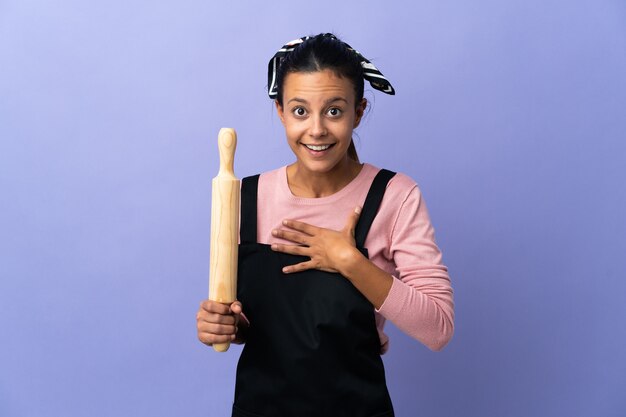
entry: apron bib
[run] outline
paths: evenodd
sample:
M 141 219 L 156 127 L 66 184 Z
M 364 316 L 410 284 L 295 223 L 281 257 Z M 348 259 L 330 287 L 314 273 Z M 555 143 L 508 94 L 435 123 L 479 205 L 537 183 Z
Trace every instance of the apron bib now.
M 282 268 L 309 259 L 304 257 L 275 252 L 268 245 L 257 243 L 257 176 L 242 179 L 241 220 L 238 273 L 238 295 L 250 324 L 245 343 L 237 368 L 233 417 L 393 417 L 393 411 L 385 380 L 384 368 L 380 354 L 380 341 L 376 326 L 373 305 L 341 274 L 310 270 L 288 275 L 282 273 Z M 367 251 L 363 245 L 389 180 L 395 173 L 382 169 L 376 176 L 368 193 L 355 233 L 357 248 L 367 257 Z

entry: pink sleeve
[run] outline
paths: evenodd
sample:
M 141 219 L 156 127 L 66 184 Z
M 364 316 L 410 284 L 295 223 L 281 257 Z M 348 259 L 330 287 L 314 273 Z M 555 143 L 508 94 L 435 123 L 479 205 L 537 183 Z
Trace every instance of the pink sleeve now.
M 454 313 L 453 292 L 447 270 L 441 261 L 441 253 L 434 240 L 434 231 L 425 205 L 418 187 L 416 186 L 411 189 L 399 210 L 392 230 L 390 250 L 390 255 L 396 266 L 397 276 L 384 303 L 378 311 L 381 315 L 392 322 L 401 330 L 424 344 L 432 350 L 441 350 L 451 339 L 454 329 Z

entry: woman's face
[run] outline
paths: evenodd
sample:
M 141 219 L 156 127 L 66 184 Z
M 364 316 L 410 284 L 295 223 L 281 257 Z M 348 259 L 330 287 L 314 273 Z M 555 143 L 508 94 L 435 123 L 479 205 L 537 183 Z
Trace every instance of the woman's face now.
M 356 105 L 354 87 L 349 79 L 339 77 L 329 69 L 310 73 L 300 72 L 288 74 L 284 79 L 282 92 L 283 106 L 276 103 L 279 116 L 285 128 L 288 142 L 297 159 L 298 168 L 313 173 L 328 173 L 347 166 L 348 160 L 347 151 L 351 141 L 353 129 L 357 127 L 363 114 L 366 104 L 364 99 Z

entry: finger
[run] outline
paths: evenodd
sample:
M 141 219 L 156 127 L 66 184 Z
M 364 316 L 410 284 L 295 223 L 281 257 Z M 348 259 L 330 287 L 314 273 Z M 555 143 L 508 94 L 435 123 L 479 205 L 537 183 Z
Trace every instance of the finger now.
M 229 325 L 213 323 L 200 323 L 197 327 L 199 333 L 203 333 L 221 335 L 228 335 L 236 333 L 237 327 L 233 324 Z
M 198 339 L 203 343 L 210 346 L 217 343 L 223 343 L 230 342 L 236 339 L 236 334 L 228 335 L 218 335 L 207 333 L 202 333 L 198 332 Z
M 317 264 L 312 261 L 308 261 L 300 263 L 283 267 L 282 270 L 283 273 L 287 274 L 299 272 L 312 269 L 316 269 L 316 265 Z
M 273 244 L 272 243 L 271 248 L 273 251 L 296 255 L 304 256 L 308 256 L 308 249 L 310 248 L 296 245 Z
M 215 313 L 199 312 L 197 316 L 197 321 L 200 323 L 211 323 L 229 325 L 234 325 L 236 322 L 236 317 L 234 314 L 230 314 L 224 315 Z
M 283 229 L 276 229 L 272 231 L 272 236 L 277 237 L 297 243 L 307 245 L 308 240 L 308 236 L 302 234 L 302 233 L 290 231 Z
M 309 235 L 314 235 L 320 228 L 300 221 L 285 219 L 282 223 L 283 225 L 292 229 L 305 233 Z
M 344 231 L 348 232 L 350 235 L 354 237 L 356 226 L 357 224 L 362 210 L 360 206 L 357 206 L 348 216 L 346 223 L 344 227 Z
M 230 308 L 228 304 L 223 304 L 216 301 L 210 300 L 205 300 L 201 303 L 200 308 L 205 311 L 211 313 L 226 314 L 230 314 Z

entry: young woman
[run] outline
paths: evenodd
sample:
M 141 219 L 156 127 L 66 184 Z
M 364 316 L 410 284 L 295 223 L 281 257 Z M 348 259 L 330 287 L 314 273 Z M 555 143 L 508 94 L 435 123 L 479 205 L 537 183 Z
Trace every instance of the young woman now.
M 234 417 L 277 416 L 324 416 L 393 417 L 381 356 L 388 348 L 389 341 L 383 330 L 385 319 L 433 350 L 441 350 L 452 337 L 454 316 L 452 290 L 420 190 L 411 178 L 359 162 L 352 139 L 353 130 L 358 126 L 368 103 L 363 97 L 365 79 L 377 90 L 394 95 L 393 87 L 366 58 L 330 33 L 289 42 L 269 62 L 269 95 L 274 101 L 296 161 L 290 165 L 243 180 L 239 260 L 238 300 L 230 306 L 204 300 L 197 315 L 198 338 L 207 345 L 229 341 L 245 343 L 238 365 L 233 412 Z

